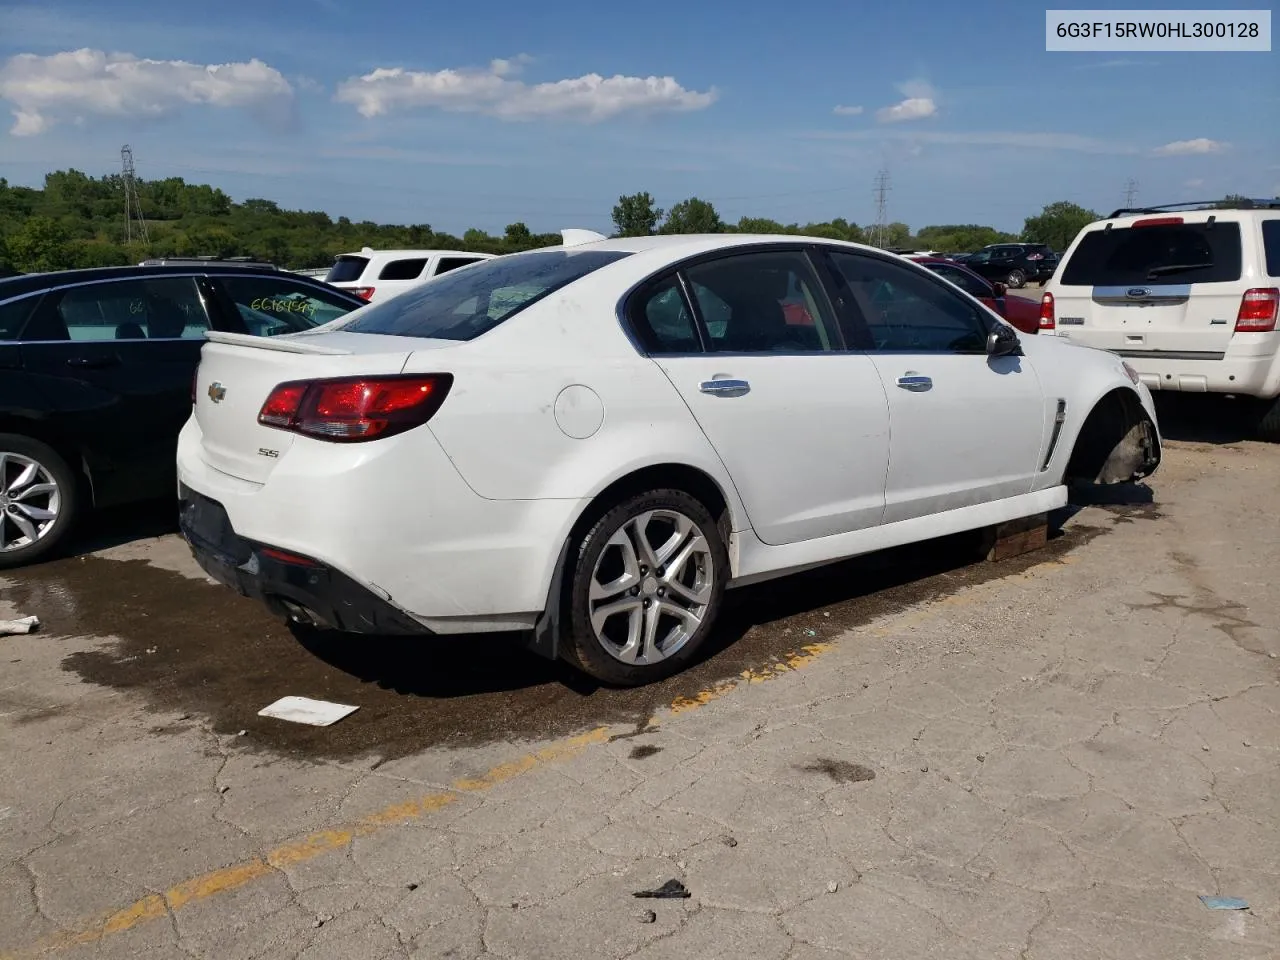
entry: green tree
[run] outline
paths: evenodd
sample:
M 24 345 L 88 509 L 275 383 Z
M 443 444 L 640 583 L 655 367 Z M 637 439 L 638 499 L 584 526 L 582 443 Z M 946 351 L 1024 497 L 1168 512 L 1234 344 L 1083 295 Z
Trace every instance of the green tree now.
M 618 203 L 612 210 L 612 219 L 618 235 L 622 237 L 645 236 L 653 234 L 662 218 L 664 211 L 656 206 L 653 198 L 647 191 L 634 194 L 620 196 Z
M 522 222 L 517 222 L 508 225 L 505 229 L 504 240 L 504 245 L 511 249 L 516 251 L 528 249 L 533 245 L 533 237 L 527 225 Z
M 663 234 L 704 234 L 724 232 L 725 226 L 713 205 L 709 202 L 693 197 L 675 204 L 667 215 L 661 230 Z
M 28 273 L 53 271 L 66 268 L 71 259 L 68 244 L 68 233 L 57 220 L 43 216 L 37 216 L 28 219 L 6 239 L 7 258 L 17 270 Z
M 782 234 L 794 231 L 787 227 L 780 222 L 766 218 L 747 217 L 743 216 L 733 228 L 734 232 L 753 234 Z
M 1067 201 L 1059 201 L 1046 205 L 1039 215 L 1026 218 L 1021 238 L 1025 242 L 1043 243 L 1058 251 L 1065 250 L 1085 226 L 1101 218 L 1096 212 Z
M 921 228 L 917 234 L 917 240 L 922 247 L 943 252 L 962 252 L 975 251 L 990 244 L 1015 241 L 1017 237 L 989 226 L 972 224 L 931 225 Z

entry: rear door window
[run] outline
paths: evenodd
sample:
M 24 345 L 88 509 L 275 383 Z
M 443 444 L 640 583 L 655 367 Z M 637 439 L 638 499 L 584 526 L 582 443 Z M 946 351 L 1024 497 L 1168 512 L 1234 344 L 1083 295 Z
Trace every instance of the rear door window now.
M 414 258 L 392 260 L 383 267 L 377 279 L 384 280 L 411 280 L 418 279 L 422 274 L 427 262 L 427 258 Z
M 1264 245 L 1267 275 L 1271 277 L 1280 277 L 1280 219 L 1262 220 L 1262 232 Z
M 37 303 L 40 299 L 41 294 L 38 293 L 6 303 L 0 305 L 0 341 L 17 339 Z
M 1068 286 L 1159 286 L 1236 281 L 1242 276 L 1241 232 L 1238 222 L 1220 222 L 1211 223 L 1190 223 L 1096 229 L 1086 233 L 1064 267 L 1061 283 Z
M 478 262 L 480 258 L 444 257 L 439 260 L 435 274 L 438 275 Z
M 54 292 L 41 310 L 39 317 L 27 326 L 24 340 L 68 340 L 80 342 L 139 340 L 202 339 L 210 324 L 192 277 L 159 278 L 93 283 Z
M 474 339 L 538 300 L 629 254 L 620 251 L 572 250 L 514 254 L 483 261 L 465 270 L 457 270 L 362 310 L 341 328 L 345 331 L 463 341 Z
M 325 281 L 331 283 L 354 282 L 359 280 L 369 262 L 369 258 L 357 256 L 339 256 L 326 276 Z

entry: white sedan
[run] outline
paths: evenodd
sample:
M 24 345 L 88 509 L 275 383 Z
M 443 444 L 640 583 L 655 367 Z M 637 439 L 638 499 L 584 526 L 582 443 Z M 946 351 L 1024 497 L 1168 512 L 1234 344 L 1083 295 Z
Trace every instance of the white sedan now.
M 603 682 L 636 685 L 671 674 L 698 656 L 727 590 L 858 554 L 1045 513 L 1066 504 L 1068 481 L 1126 482 L 1154 471 L 1161 445 L 1150 395 L 1120 358 L 1054 338 L 1022 337 L 969 295 L 902 258 L 857 245 L 788 236 L 715 235 L 612 239 L 566 231 L 566 245 L 492 259 L 307 332 L 266 339 L 211 332 L 197 373 L 194 414 L 181 434 L 178 457 L 183 531 L 207 573 L 296 620 L 356 633 L 445 634 L 524 630 L 541 653 L 564 657 Z

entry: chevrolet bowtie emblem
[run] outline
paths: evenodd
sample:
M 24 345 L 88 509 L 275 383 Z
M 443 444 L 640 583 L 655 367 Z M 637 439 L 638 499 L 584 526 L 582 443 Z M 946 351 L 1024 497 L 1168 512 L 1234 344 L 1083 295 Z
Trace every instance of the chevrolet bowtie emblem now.
M 226 388 L 220 382 L 216 382 L 211 383 L 208 389 L 208 395 L 212 402 L 217 403 L 221 402 L 224 398 L 226 394 Z

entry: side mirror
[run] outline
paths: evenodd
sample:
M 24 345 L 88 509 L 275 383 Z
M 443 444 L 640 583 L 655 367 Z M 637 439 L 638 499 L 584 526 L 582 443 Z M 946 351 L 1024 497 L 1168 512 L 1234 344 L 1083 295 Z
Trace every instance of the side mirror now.
M 1000 282 L 995 282 L 992 284 L 994 293 L 993 294 L 995 298 L 1004 297 L 1007 293 L 1007 284 Z
M 1015 331 L 1011 327 L 999 323 L 988 336 L 986 347 L 988 357 L 992 359 L 1004 356 L 1022 356 L 1020 341 Z

